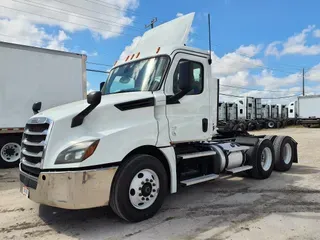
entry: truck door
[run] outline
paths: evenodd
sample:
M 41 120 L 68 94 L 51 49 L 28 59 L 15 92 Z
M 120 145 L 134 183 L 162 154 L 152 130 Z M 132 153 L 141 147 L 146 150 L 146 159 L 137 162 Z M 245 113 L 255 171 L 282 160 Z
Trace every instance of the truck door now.
M 174 95 L 180 91 L 179 86 L 179 64 L 185 61 L 191 61 L 190 70 L 192 73 L 192 90 L 189 92 L 175 103 L 171 103 L 167 100 L 166 113 L 169 125 L 169 134 L 171 142 L 177 143 L 178 142 L 185 142 L 197 140 L 204 140 L 208 138 L 212 132 L 210 128 L 212 128 L 212 120 L 209 119 L 210 113 L 210 94 L 208 80 L 208 75 L 206 67 L 208 65 L 207 58 L 180 53 L 177 53 L 174 58 L 166 81 L 165 92 L 168 98 L 173 95 Z

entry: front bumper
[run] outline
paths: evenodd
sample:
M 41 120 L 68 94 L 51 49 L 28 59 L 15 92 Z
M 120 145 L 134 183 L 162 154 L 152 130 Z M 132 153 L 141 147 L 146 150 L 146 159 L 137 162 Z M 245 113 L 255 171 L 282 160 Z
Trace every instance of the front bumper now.
M 90 170 L 55 172 L 47 171 L 43 172 L 37 177 L 31 175 L 23 171 L 20 165 L 20 191 L 28 195 L 27 197 L 33 201 L 42 204 L 60 208 L 71 209 L 83 209 L 104 206 L 108 205 L 112 181 L 118 167 L 113 167 L 100 169 Z

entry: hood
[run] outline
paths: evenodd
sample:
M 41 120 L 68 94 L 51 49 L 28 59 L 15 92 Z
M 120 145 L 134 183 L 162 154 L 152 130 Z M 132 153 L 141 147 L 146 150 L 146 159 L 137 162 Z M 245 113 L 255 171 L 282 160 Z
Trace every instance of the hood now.
M 49 109 L 34 115 L 34 117 L 40 117 L 42 116 L 47 117 L 54 121 L 66 118 L 66 117 L 75 116 L 83 110 L 89 105 L 85 99 L 80 101 L 74 102 L 56 107 Z M 122 93 L 106 95 L 102 96 L 100 104 L 92 112 L 98 111 L 107 107 L 112 106 L 119 103 L 123 103 L 136 100 L 148 98 L 153 97 L 153 94 L 150 92 L 128 92 L 126 93 Z

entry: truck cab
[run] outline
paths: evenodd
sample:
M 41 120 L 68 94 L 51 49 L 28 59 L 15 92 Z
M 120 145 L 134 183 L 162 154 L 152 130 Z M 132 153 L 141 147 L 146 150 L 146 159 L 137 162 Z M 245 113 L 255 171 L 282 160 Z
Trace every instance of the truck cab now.
M 268 178 L 275 166 L 275 153 L 272 141 L 264 138 L 244 137 L 230 139 L 217 132 L 218 81 L 211 76 L 211 65 L 210 56 L 207 51 L 184 46 L 194 15 L 193 13 L 164 24 L 145 33 L 136 48 L 127 56 L 116 63 L 100 91 L 89 93 L 86 101 L 79 101 L 47 110 L 37 114 L 27 122 L 22 142 L 22 150 L 20 168 L 21 192 L 33 201 L 52 206 L 69 209 L 82 209 L 109 205 L 121 217 L 129 221 L 140 221 L 151 217 L 159 210 L 167 193 L 175 193 L 180 186 L 188 186 L 217 178 L 224 172 L 235 173 L 248 170 L 254 178 Z M 296 144 L 292 138 L 288 137 L 282 140 L 289 144 L 291 150 L 287 170 L 296 160 Z M 171 35 L 170 44 L 166 45 L 167 37 L 163 36 L 164 32 Z

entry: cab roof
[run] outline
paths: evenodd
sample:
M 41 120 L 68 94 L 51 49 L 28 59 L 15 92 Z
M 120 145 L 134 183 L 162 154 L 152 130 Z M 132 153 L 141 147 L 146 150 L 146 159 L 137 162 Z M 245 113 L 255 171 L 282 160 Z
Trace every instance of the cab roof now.
M 115 65 L 116 66 L 129 62 L 142 59 L 143 58 L 151 57 L 164 54 L 171 55 L 176 49 L 195 52 L 206 55 L 210 54 L 206 51 L 190 47 L 185 46 L 191 27 L 194 17 L 195 13 L 190 13 L 158 26 L 145 32 L 144 34 L 134 48 L 132 48 L 128 55 L 123 58 L 118 60 Z

